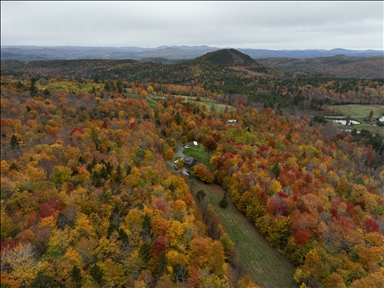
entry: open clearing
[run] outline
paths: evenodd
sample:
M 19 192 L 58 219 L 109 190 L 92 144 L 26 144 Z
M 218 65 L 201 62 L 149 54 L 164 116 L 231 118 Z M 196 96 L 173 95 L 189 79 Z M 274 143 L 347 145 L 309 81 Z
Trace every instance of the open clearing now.
M 350 115 L 353 117 L 365 117 L 369 115 L 370 111 L 374 111 L 373 118 L 376 118 L 384 113 L 384 105 L 366 105 L 354 104 L 350 104 L 348 105 L 334 105 L 330 106 L 330 108 L 334 108 L 335 110 L 339 110 L 343 112 L 344 116 Z
M 198 147 L 194 147 L 193 142 L 187 142 L 187 146 L 188 145 L 191 147 L 183 150 L 183 154 L 188 156 L 193 157 L 198 161 L 204 164 L 208 167 L 210 167 L 209 161 L 212 155 L 212 152 L 208 152 L 204 150 L 204 146 L 201 144 L 198 145 Z
M 263 288 L 280 288 L 298 287 L 293 280 L 293 276 L 295 269 L 294 265 L 287 261 L 276 249 L 272 248 L 264 237 L 258 232 L 256 227 L 230 202 L 227 208 L 224 209 L 219 207 L 219 203 L 223 196 L 225 191 L 222 187 L 216 184 L 206 184 L 196 179 L 189 179 L 188 183 L 194 193 L 200 190 L 205 192 L 209 201 L 214 208 L 231 239 L 235 243 L 239 261 L 245 268 L 247 274 L 259 285 Z
M 366 129 L 372 133 L 379 133 L 380 135 L 384 135 L 384 127 L 373 126 L 375 120 L 368 123 L 365 119 L 370 113 L 370 111 L 373 111 L 373 119 L 379 118 L 384 112 L 384 105 L 372 105 L 350 104 L 346 105 L 333 105 L 329 107 L 336 110 L 340 110 L 345 116 L 326 116 L 325 119 L 340 119 L 344 118 L 350 114 L 352 120 L 360 121 L 360 124 L 351 126 L 346 126 L 339 124 L 334 123 L 335 127 L 346 129 L 352 129 L 356 128 L 358 130 Z
M 230 105 L 227 105 L 210 101 L 203 99 L 205 100 L 196 101 L 196 97 L 194 96 L 174 96 L 176 97 L 180 97 L 188 101 L 193 103 L 195 102 L 201 106 L 205 105 L 205 106 L 208 112 L 209 111 L 212 109 L 216 110 L 218 112 L 224 112 L 227 106 L 228 111 L 232 111 L 230 110 L 234 108 Z
M 78 94 L 92 91 L 93 87 L 96 90 L 100 89 L 104 87 L 104 84 L 99 83 L 87 82 L 89 83 L 69 82 L 58 81 L 56 82 L 50 82 L 43 85 L 43 84 L 38 83 L 37 87 L 41 90 L 43 90 L 47 89 L 51 91 L 62 92 L 71 92 L 76 93 Z

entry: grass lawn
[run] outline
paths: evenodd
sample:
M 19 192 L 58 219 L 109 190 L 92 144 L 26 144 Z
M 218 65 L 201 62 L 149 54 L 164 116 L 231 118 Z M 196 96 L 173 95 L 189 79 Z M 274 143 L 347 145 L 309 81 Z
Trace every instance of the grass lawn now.
M 277 250 L 270 246 L 266 239 L 258 232 L 256 227 L 231 203 L 224 209 L 219 207 L 219 203 L 222 198 L 225 190 L 220 186 L 216 184 L 206 184 L 196 179 L 189 179 L 188 182 L 193 193 L 202 190 L 206 193 L 206 196 L 218 215 L 224 227 L 231 239 L 235 243 L 238 261 L 243 265 L 246 272 L 253 280 L 257 284 L 264 288 L 283 288 L 298 287 L 293 280 L 293 276 L 295 269 L 294 265 L 287 261 Z
M 350 115 L 352 120 L 356 120 L 360 122 L 360 124 L 352 126 L 346 126 L 332 122 L 335 126 L 335 127 L 347 129 L 355 129 L 360 130 L 364 129 L 369 131 L 373 133 L 379 133 L 380 135 L 384 135 L 384 127 L 373 126 L 372 123 L 365 121 L 365 117 L 369 115 L 371 110 L 373 113 L 373 119 L 375 119 L 384 113 L 384 105 L 370 105 L 352 104 L 347 105 L 333 105 L 329 107 L 331 108 L 338 109 L 343 112 L 344 116 L 326 116 L 327 119 L 337 118 L 339 119 Z
M 343 112 L 344 116 L 350 115 L 353 117 L 365 117 L 369 115 L 370 111 L 374 111 L 373 117 L 375 118 L 383 114 L 384 112 L 384 105 L 366 105 L 354 104 L 351 104 L 347 105 L 334 105 L 330 106 L 330 108 L 334 108 L 335 110 L 339 110 Z
M 198 103 L 200 106 L 205 105 L 208 112 L 209 112 L 212 106 L 216 111 L 220 112 L 224 112 L 227 105 L 229 112 L 233 108 L 232 106 L 214 102 L 208 101 L 199 101 L 195 103 Z M 176 97 L 180 97 L 186 100 L 194 103 L 196 98 L 197 97 L 189 96 L 178 96 Z
M 190 148 L 186 149 L 183 150 L 183 154 L 187 155 L 188 156 L 193 157 L 198 161 L 204 164 L 208 167 L 210 167 L 209 161 L 212 155 L 212 152 L 208 152 L 204 150 L 204 146 L 203 145 L 199 143 L 197 148 L 193 144 L 193 142 L 189 142 L 186 144 L 190 146 Z

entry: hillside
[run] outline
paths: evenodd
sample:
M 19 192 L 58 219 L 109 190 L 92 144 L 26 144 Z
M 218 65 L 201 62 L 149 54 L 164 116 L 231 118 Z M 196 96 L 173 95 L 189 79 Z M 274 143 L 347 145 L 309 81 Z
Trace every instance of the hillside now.
M 72 77 L 107 79 L 111 78 L 123 80 L 142 81 L 152 81 L 160 83 L 169 83 L 185 85 L 196 85 L 215 88 L 220 86 L 220 83 L 224 83 L 228 86 L 236 86 L 239 93 L 258 79 L 268 79 L 285 76 L 283 71 L 277 69 L 265 67 L 246 55 L 236 50 L 228 50 L 224 49 L 206 54 L 198 58 L 171 65 L 168 64 L 156 63 L 164 61 L 149 61 L 144 62 L 132 60 L 100 60 L 96 59 L 82 60 L 53 60 L 25 62 L 13 61 L 2 61 L 1 70 L 1 75 L 22 74 L 31 74 L 42 77 L 58 77 L 64 75 Z M 234 87 L 228 89 L 235 91 Z
M 228 66 L 250 66 L 257 65 L 257 62 L 248 55 L 244 54 L 237 50 L 233 49 L 224 49 L 212 52 L 211 52 L 197 58 L 190 62 L 192 63 L 207 62 L 212 64 L 216 64 Z
M 315 72 L 302 72 L 286 71 L 261 64 L 240 51 L 229 49 L 224 49 L 209 53 L 197 58 L 173 64 L 156 59 L 146 62 L 131 60 L 101 60 L 97 59 L 69 60 L 52 60 L 25 62 L 15 61 L 1 61 L 1 75 L 8 75 L 43 78 L 56 77 L 67 77 L 71 79 L 92 79 L 96 82 L 112 79 L 123 81 L 135 81 L 148 83 L 171 84 L 192 87 L 188 89 L 182 89 L 182 95 L 196 95 L 195 90 L 203 91 L 198 95 L 213 97 L 218 101 L 232 103 L 237 100 L 235 95 L 245 95 L 247 100 L 259 103 L 267 107 L 292 107 L 304 109 L 314 109 L 318 111 L 323 111 L 327 109 L 326 105 L 349 103 L 374 104 L 384 104 L 383 90 L 384 86 L 384 78 L 369 80 L 350 78 L 340 78 L 327 74 Z M 327 59 L 338 69 L 340 61 L 336 57 Z M 359 65 L 357 61 L 354 65 Z
M 244 229 L 223 228 L 213 207 L 200 205 L 206 196 L 199 186 L 188 188 L 185 177 L 166 163 L 174 160 L 179 143 L 195 141 L 212 155 L 206 164 L 198 164 L 190 169 L 192 176 L 205 182 L 219 184 L 226 192 L 225 199 L 235 205 L 218 209 L 238 209 L 278 252 L 297 267 L 292 279 L 303 287 L 379 287 L 384 281 L 384 213 L 383 136 L 365 131 L 358 133 L 338 130 L 330 124 L 323 124 L 297 111 L 266 108 L 255 109 L 246 96 L 236 95 L 229 110 L 217 111 L 213 105 L 201 105 L 199 97 L 229 104 L 231 97 L 216 95 L 203 87 L 110 79 L 96 82 L 88 79 L 70 79 L 64 74 L 59 77 L 34 78 L 26 74 L 1 78 L 1 263 L 1 284 L 13 287 L 68 287 L 232 287 L 241 288 L 256 287 L 242 272 L 234 257 L 238 241 L 255 242 Z M 281 266 L 277 256 L 267 267 L 253 254 L 249 253 L 242 256 L 255 270 L 277 272 Z M 306 78 L 303 94 L 309 97 L 322 91 L 320 86 L 311 86 Z M 262 278 L 254 277 L 253 282 L 262 285 L 269 275 L 265 272 Z M 223 71 L 243 73 L 241 66 L 230 69 L 226 66 Z M 183 92 L 194 93 L 194 97 L 173 96 Z M 368 90 L 379 84 L 364 80 Z M 236 119 L 236 125 L 228 123 L 228 119 Z M 268 251 L 259 255 L 266 260 Z M 339 82 L 328 83 L 338 87 Z M 211 69 L 221 67 L 210 64 Z
M 299 71 L 314 72 L 332 75 L 334 76 L 348 78 L 384 78 L 384 57 L 380 56 L 370 57 L 350 57 L 343 55 L 337 55 L 339 56 L 315 58 L 303 58 L 299 59 L 293 58 L 266 58 L 258 59 L 258 62 L 268 66 L 288 71 Z

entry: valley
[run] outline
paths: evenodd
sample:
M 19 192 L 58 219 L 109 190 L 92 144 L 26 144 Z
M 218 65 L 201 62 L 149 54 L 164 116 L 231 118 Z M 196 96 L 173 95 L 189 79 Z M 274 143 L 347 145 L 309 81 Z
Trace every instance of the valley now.
M 50 60 L 23 62 L 11 60 L 1 62 L 1 282 L 12 287 L 38 287 L 42 282 L 48 287 L 300 287 L 374 287 L 384 282 L 384 141 L 383 126 L 376 126 L 384 111 L 384 78 L 338 77 L 313 68 L 320 62 L 303 60 L 311 69 L 294 64 L 291 69 L 272 67 L 233 48 L 206 52 L 197 58 L 171 64 L 109 59 Z M 184 175 L 169 165 L 175 162 L 179 145 L 192 144 L 198 142 L 198 147 L 182 152 L 198 160 L 194 165 L 183 167 L 191 173 Z M 329 120 L 344 119 L 361 123 L 347 127 Z M 344 69 L 351 69 L 347 60 Z

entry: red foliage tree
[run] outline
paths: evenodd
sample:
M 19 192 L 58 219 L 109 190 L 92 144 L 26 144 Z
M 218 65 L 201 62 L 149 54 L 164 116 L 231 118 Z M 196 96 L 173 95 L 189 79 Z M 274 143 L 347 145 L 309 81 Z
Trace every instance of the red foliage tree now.
M 153 202 L 153 206 L 154 208 L 164 212 L 165 213 L 167 213 L 169 210 L 169 204 L 163 200 L 161 199 L 157 199 Z
M 80 134 L 84 134 L 84 132 L 83 128 L 79 127 L 75 127 L 69 132 L 70 136 L 74 136 L 72 135 L 76 133 L 76 132 Z
M 43 218 L 48 217 L 54 214 L 56 210 L 53 208 L 47 203 L 43 203 L 41 204 L 40 205 L 40 217 Z
M 298 245 L 305 245 L 309 240 L 311 236 L 311 232 L 306 229 L 302 229 L 298 231 L 296 231 L 298 232 L 294 234 L 296 235 L 293 235 L 295 239 L 295 243 Z
M 375 232 L 379 232 L 379 226 L 377 222 L 373 219 L 368 217 L 364 219 L 363 226 L 363 227 L 366 232 L 366 233 Z
M 168 251 L 169 245 L 169 240 L 167 236 L 162 235 L 160 236 L 159 236 L 154 240 L 152 246 L 152 250 L 155 257 L 159 256 L 162 252 L 166 253 Z

